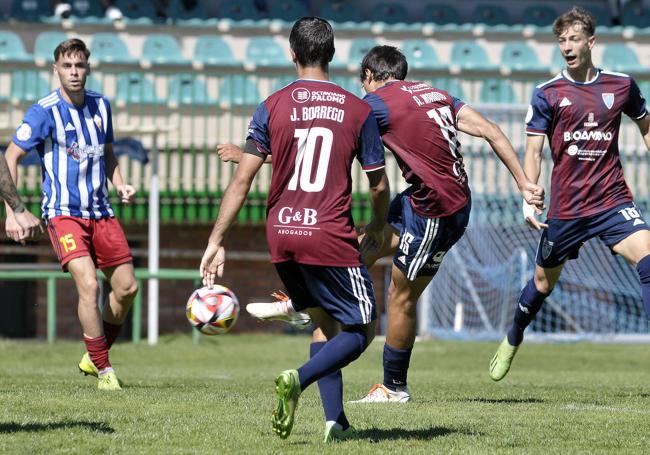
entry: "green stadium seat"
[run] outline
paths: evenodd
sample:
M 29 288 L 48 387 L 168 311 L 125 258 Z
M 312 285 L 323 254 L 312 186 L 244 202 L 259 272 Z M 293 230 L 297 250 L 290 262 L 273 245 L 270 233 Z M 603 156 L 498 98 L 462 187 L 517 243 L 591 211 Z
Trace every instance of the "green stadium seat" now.
M 205 105 L 215 102 L 209 95 L 205 83 L 193 73 L 180 73 L 172 76 L 169 81 L 168 98 L 168 105 L 173 108 L 183 105 Z
M 522 14 L 522 22 L 540 27 L 546 27 L 551 25 L 558 15 L 555 9 L 547 5 L 541 4 L 533 4 L 535 5 L 530 5 L 525 8 Z
M 502 79 L 489 78 L 489 79 L 484 80 L 481 88 L 479 97 L 481 103 L 500 103 L 513 104 L 517 102 L 516 96 L 513 88 L 511 84 L 508 80 Z
M 30 54 L 26 53 L 23 43 L 19 36 L 13 32 L 7 31 L 0 31 L 0 62 L 22 62 L 31 61 L 33 57 Z
M 355 4 L 344 0 L 340 1 L 325 2 L 321 9 L 320 15 L 330 21 L 338 23 L 353 22 L 357 23 L 362 21 L 361 13 Z
M 91 24 L 110 23 L 110 19 L 105 17 L 105 13 L 100 5 L 100 2 L 93 0 L 72 0 L 71 2 L 72 11 L 71 18 L 73 22 L 86 23 Z
M 244 64 L 247 69 L 253 69 L 259 67 L 267 68 L 270 67 L 279 67 L 283 68 L 292 66 L 289 56 L 285 52 L 281 45 L 272 37 L 266 36 L 262 37 L 256 37 L 250 38 L 246 50 L 246 60 Z
M 94 34 L 90 45 L 91 55 L 91 59 L 101 63 L 132 64 L 138 62 L 130 54 L 125 44 L 117 34 L 106 32 Z
M 47 0 L 14 0 L 11 4 L 10 17 L 13 19 L 24 22 L 40 22 L 46 17 L 51 16 L 52 8 L 51 3 Z M 45 15 L 44 12 L 48 12 Z
M 268 11 L 268 15 L 270 19 L 277 19 L 289 22 L 294 22 L 299 18 L 309 15 L 304 3 L 297 0 L 274 0 L 267 3 Z
M 451 58 L 449 63 L 450 71 L 455 74 L 461 71 L 488 71 L 493 70 L 497 67 L 489 62 L 486 52 L 481 45 L 474 41 L 464 40 L 454 42 L 451 52 Z
M 605 46 L 602 57 L 602 68 L 613 71 L 618 71 L 626 73 L 630 72 L 632 73 L 647 72 L 649 68 L 644 68 L 641 64 L 637 55 L 633 49 L 622 43 L 613 43 Z
M 387 24 L 406 23 L 410 22 L 407 10 L 401 3 L 384 2 L 386 3 L 380 3 L 373 7 L 370 19 L 373 22 L 382 22 Z
M 257 105 L 262 101 L 256 82 L 249 76 L 241 74 L 239 75 L 233 75 L 225 76 L 219 86 L 219 92 L 217 102 L 222 109 L 229 109 L 235 107 L 248 107 Z
M 58 31 L 46 31 L 38 34 L 35 41 L 34 48 L 34 61 L 39 66 L 43 66 L 54 62 L 53 52 L 58 44 L 68 39 L 68 37 L 66 33 Z
M 16 103 L 28 102 L 33 103 L 45 96 L 51 91 L 50 84 L 38 71 L 32 70 L 14 71 L 11 76 L 11 92 L 12 100 Z
M 219 17 L 230 19 L 236 21 L 251 20 L 256 21 L 260 19 L 260 14 L 253 0 L 223 0 L 220 5 L 219 10 Z
M 465 96 L 464 91 L 457 79 L 449 77 L 439 77 L 441 78 L 436 78 L 431 81 L 432 87 L 447 91 L 448 93 L 457 98 L 463 100 Z
M 241 67 L 242 63 L 236 60 L 229 45 L 221 36 L 213 35 L 204 35 L 198 37 L 194 48 L 193 65 L 196 69 L 200 69 L 205 66 L 216 66 Z
M 452 5 L 428 4 L 424 9 L 421 21 L 424 22 L 430 22 L 441 25 L 450 24 L 460 24 L 461 22 L 458 11 Z
M 510 25 L 512 21 L 507 9 L 499 5 L 493 4 L 479 4 L 474 9 L 471 16 L 472 22 L 478 24 L 482 24 L 490 26 L 503 25 Z
M 121 107 L 128 104 L 160 104 L 165 101 L 156 96 L 154 84 L 143 72 L 122 73 L 118 76 L 116 84 L 116 93 L 115 98 L 117 105 Z
M 158 64 L 185 65 L 190 62 L 182 56 L 181 49 L 176 39 L 170 35 L 162 33 L 153 33 L 146 36 L 143 46 L 142 51 L 142 56 L 140 61 L 143 68 L 148 68 L 152 65 Z
M 406 57 L 408 63 L 409 69 L 423 69 L 432 70 L 445 68 L 446 66 L 441 63 L 433 47 L 429 45 L 426 41 L 418 39 L 410 39 L 403 42 L 401 47 L 403 52 Z
M 533 48 L 523 42 L 507 42 L 502 49 L 500 61 L 502 74 L 510 74 L 514 72 L 539 72 L 548 68 L 540 62 Z
M 347 62 L 349 66 L 357 69 L 363 58 L 371 48 L 372 48 L 379 44 L 373 39 L 371 38 L 356 38 L 351 41 Z

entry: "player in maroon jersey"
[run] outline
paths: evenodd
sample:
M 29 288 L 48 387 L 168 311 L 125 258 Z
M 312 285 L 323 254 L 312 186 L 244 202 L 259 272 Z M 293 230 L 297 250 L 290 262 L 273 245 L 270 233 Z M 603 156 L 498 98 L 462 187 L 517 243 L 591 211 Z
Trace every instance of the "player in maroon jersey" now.
M 534 181 L 539 179 L 544 139 L 548 135 L 554 165 L 551 178 L 551 200 L 546 224 L 539 222 L 525 203 L 524 216 L 529 224 L 542 232 L 538 248 L 534 276 L 522 291 L 515 311 L 514 322 L 490 363 L 490 377 L 497 382 L 505 376 L 522 341 L 525 328 L 530 324 L 557 282 L 567 259 L 576 259 L 583 243 L 597 235 L 615 254 L 619 254 L 636 267 L 640 278 L 645 311 L 650 317 L 650 229 L 634 202 L 624 178 L 618 150 L 618 139 L 621 117 L 624 112 L 637 123 L 646 146 L 650 149 L 650 121 L 645 102 L 635 81 L 629 75 L 601 70 L 592 65 L 591 51 L 595 43 L 595 18 L 581 7 L 575 7 L 556 19 L 552 26 L 567 66 L 559 75 L 535 88 L 527 116 L 525 166 L 526 175 Z
M 224 243 L 225 235 L 243 204 L 254 177 L 268 156 L 273 156 L 273 170 L 267 205 L 267 236 L 271 258 L 297 309 L 307 311 L 318 328 L 314 342 L 310 346 L 310 360 L 297 370 L 285 370 L 276 379 L 277 406 L 273 414 L 273 429 L 282 438 L 288 437 L 292 429 L 295 409 L 301 392 L 312 383 L 318 381 L 326 420 L 325 441 L 348 438 L 355 433 L 343 411 L 341 369 L 359 356 L 373 338 L 375 323 L 375 302 L 371 279 L 361 261 L 358 242 L 351 215 L 351 168 L 354 159 L 359 160 L 369 179 L 373 218 L 366 228 L 366 237 L 360 246 L 367 252 L 381 245 L 389 198 L 388 182 L 384 172 L 384 150 L 375 118 L 369 106 L 357 97 L 328 81 L 328 65 L 334 55 L 334 39 L 330 24 L 321 18 L 305 17 L 294 23 L 289 39 L 292 57 L 299 79 L 269 96 L 257 109 L 250 122 L 245 149 L 234 176 L 225 193 L 214 228 L 200 266 L 204 284 L 210 286 L 222 275 L 225 261 Z

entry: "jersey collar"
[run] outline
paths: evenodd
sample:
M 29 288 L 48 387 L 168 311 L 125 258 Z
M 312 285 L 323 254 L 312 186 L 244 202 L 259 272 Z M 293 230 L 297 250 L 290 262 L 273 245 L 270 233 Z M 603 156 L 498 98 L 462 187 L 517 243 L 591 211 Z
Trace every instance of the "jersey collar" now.
M 569 81 L 570 82 L 577 85 L 589 85 L 594 83 L 598 81 L 600 77 L 602 71 L 598 68 L 596 68 L 596 72 L 595 76 L 591 80 L 584 82 L 580 82 L 576 81 L 570 77 L 568 73 L 565 69 L 561 71 L 562 77 Z

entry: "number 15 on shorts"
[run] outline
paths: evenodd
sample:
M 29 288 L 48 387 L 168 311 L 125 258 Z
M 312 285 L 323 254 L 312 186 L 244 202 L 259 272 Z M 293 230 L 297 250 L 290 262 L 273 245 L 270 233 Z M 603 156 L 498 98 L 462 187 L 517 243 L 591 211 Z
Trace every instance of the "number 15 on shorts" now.
M 71 251 L 74 251 L 77 247 L 77 246 L 72 234 L 67 234 L 61 237 L 60 236 L 59 241 L 63 247 L 65 252 L 67 253 Z

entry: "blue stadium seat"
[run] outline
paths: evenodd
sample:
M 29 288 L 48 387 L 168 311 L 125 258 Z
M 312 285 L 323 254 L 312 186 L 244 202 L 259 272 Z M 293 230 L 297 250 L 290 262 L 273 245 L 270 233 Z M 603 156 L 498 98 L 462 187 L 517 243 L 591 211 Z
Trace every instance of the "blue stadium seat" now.
M 427 70 L 439 69 L 447 67 L 440 62 L 436 53 L 433 47 L 429 45 L 426 41 L 418 39 L 410 39 L 403 42 L 401 47 L 403 52 L 406 57 L 409 67 L 413 69 L 429 69 Z
M 496 4 L 479 4 L 474 8 L 472 15 L 472 22 L 491 26 L 502 25 L 508 25 L 512 23 L 508 10 L 501 6 Z
M 294 75 L 284 75 L 277 77 L 273 84 L 272 88 L 272 92 L 278 91 L 279 90 L 296 80 L 296 76 Z
M 105 13 L 100 5 L 100 2 L 93 0 L 72 0 L 71 3 L 72 10 L 71 19 L 75 22 L 92 24 L 109 23 L 111 20 L 105 17 Z
M 374 47 L 379 44 L 373 39 L 371 38 L 356 38 L 351 40 L 349 52 L 347 62 L 350 67 L 354 67 L 358 69 L 358 66 L 361 62 L 363 58 L 370 49 Z
M 184 65 L 190 63 L 182 55 L 180 47 L 176 39 L 170 35 L 162 33 L 153 33 L 146 36 L 143 44 L 142 55 L 140 62 L 143 68 L 147 68 L 154 64 L 161 64 Z
M 591 14 L 595 16 L 597 27 L 610 27 L 612 24 L 612 18 L 608 7 L 604 5 L 590 5 L 588 9 Z M 602 33 L 600 30 L 598 33 Z
M 507 42 L 502 49 L 500 61 L 502 73 L 507 75 L 513 72 L 535 72 L 544 71 L 547 67 L 540 62 L 533 48 L 523 42 L 515 41 L 513 42 Z
M 235 107 L 248 107 L 257 105 L 262 101 L 256 82 L 249 76 L 241 74 L 225 76 L 219 86 L 218 105 L 223 109 L 229 109 Z
M 564 59 L 558 46 L 554 46 L 551 64 L 551 72 L 556 73 L 565 68 L 566 62 Z
M 0 31 L 0 62 L 23 62 L 32 60 L 32 56 L 26 52 L 22 41 L 18 35 L 9 31 Z
M 26 102 L 32 103 L 47 95 L 51 91 L 50 84 L 38 71 L 32 70 L 14 71 L 11 76 L 11 93 L 12 99 L 15 103 Z
M 246 50 L 246 60 L 244 63 L 245 67 L 252 69 L 259 67 L 288 67 L 292 66 L 289 56 L 285 52 L 281 45 L 272 37 L 264 36 L 266 37 L 254 37 L 249 40 Z
M 274 0 L 267 3 L 268 11 L 268 15 L 270 19 L 277 19 L 289 22 L 294 22 L 299 18 L 309 15 L 304 3 L 297 0 Z
M 365 92 L 362 87 L 360 81 L 358 77 L 342 76 L 335 76 L 331 78 L 331 81 L 342 87 L 342 88 L 359 97 L 365 96 Z
M 44 31 L 37 35 L 34 46 L 34 60 L 37 65 L 40 66 L 54 62 L 53 52 L 58 44 L 68 39 L 68 37 L 66 33 L 59 31 Z
M 90 45 L 91 55 L 91 59 L 101 63 L 131 64 L 136 63 L 136 59 L 131 56 L 125 44 L 117 34 L 107 32 L 94 34 Z
M 156 22 L 161 22 L 161 18 L 157 14 L 153 1 L 131 0 L 117 0 L 115 4 L 121 11 L 124 17 L 124 22 L 131 25 L 150 25 Z
M 168 17 L 177 22 L 191 21 L 195 19 L 202 20 L 206 18 L 207 14 L 204 2 L 200 1 L 196 2 L 194 7 L 189 10 L 185 8 L 182 0 L 171 0 L 168 5 L 165 11 Z
M 195 68 L 199 69 L 206 65 L 217 66 L 242 67 L 242 63 L 236 60 L 229 45 L 221 36 L 213 35 L 204 35 L 197 38 L 194 50 L 193 62 L 192 63 Z
M 354 3 L 344 0 L 340 1 L 325 2 L 321 9 L 320 15 L 330 21 L 338 23 L 353 22 L 357 23 L 362 21 L 361 13 Z
M 441 78 L 436 78 L 431 81 L 431 85 L 435 88 L 441 89 L 446 91 L 453 96 L 459 99 L 464 100 L 465 95 L 462 87 L 456 78 L 446 77 L 439 77 Z
M 223 0 L 219 7 L 219 18 L 225 18 L 237 21 L 248 20 L 253 20 L 255 21 L 260 19 L 260 14 L 255 4 L 254 0 Z
M 513 104 L 517 102 L 513 87 L 508 80 L 502 79 L 495 79 L 492 78 L 484 80 L 481 88 L 479 97 L 481 103 L 502 103 Z
M 168 103 L 170 107 L 175 108 L 184 105 L 206 105 L 214 102 L 209 95 L 205 83 L 193 73 L 180 73 L 172 76 L 169 81 L 168 96 Z
M 481 45 L 474 41 L 462 40 L 454 43 L 451 51 L 450 68 L 450 72 L 457 74 L 461 70 L 470 70 L 487 71 L 495 69 L 495 65 L 491 64 L 488 59 L 486 52 Z
M 164 101 L 156 96 L 154 84 L 143 72 L 131 72 L 120 74 L 117 79 L 115 100 L 118 106 L 123 106 L 129 104 L 159 104 Z
M 13 0 L 11 7 L 10 17 L 18 21 L 31 22 L 40 22 L 46 17 L 52 16 L 53 10 L 51 4 L 48 0 Z
M 544 4 L 534 4 L 526 7 L 522 14 L 522 23 L 529 24 L 541 27 L 551 26 L 558 14 L 554 8 Z
M 602 68 L 614 71 L 618 71 L 626 73 L 630 72 L 634 73 L 643 72 L 647 72 L 649 68 L 645 68 L 640 63 L 637 55 L 633 49 L 622 43 L 615 43 L 606 45 L 602 57 Z
M 408 23 L 409 21 L 408 13 L 405 7 L 399 3 L 386 2 L 384 3 L 380 3 L 374 6 L 371 13 L 370 20 L 374 22 L 382 22 L 387 24 Z
M 102 82 L 93 75 L 92 74 L 87 77 L 85 87 L 88 91 L 89 90 L 97 92 L 104 94 L 104 88 Z
M 450 24 L 457 24 L 461 23 L 460 17 L 458 11 L 452 6 L 447 4 L 443 5 L 439 4 L 428 4 L 423 11 L 421 22 L 430 22 L 441 25 Z
M 638 27 L 641 28 L 650 27 L 650 10 L 640 1 L 632 1 L 625 4 L 622 8 L 620 16 L 622 24 L 626 26 Z

